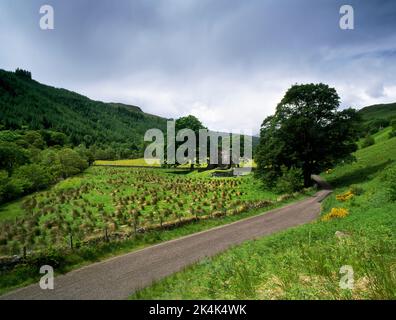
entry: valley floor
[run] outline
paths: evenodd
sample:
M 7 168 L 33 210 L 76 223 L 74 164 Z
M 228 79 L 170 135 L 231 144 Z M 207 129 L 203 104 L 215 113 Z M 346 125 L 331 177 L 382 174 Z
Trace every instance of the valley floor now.
M 97 298 L 110 297 L 109 292 L 115 292 L 114 299 L 132 294 L 131 299 L 396 299 L 396 221 L 395 217 L 396 185 L 396 138 L 390 139 L 379 133 L 376 144 L 356 152 L 357 162 L 342 164 L 322 176 L 334 186 L 334 193 L 322 203 L 322 216 L 311 223 L 269 235 L 273 232 L 313 220 L 320 210 L 317 200 L 308 199 L 287 207 L 296 209 L 282 216 L 283 209 L 202 233 L 141 250 L 78 270 L 59 278 L 61 288 L 59 297 L 62 297 L 62 285 L 68 296 L 73 293 L 77 297 L 91 297 L 91 288 L 97 288 Z M 141 225 L 159 225 L 161 214 L 151 217 L 152 207 L 167 211 L 168 205 L 173 214 L 166 217 L 171 221 L 226 209 L 222 217 L 206 219 L 170 230 L 147 233 L 122 242 L 112 242 L 91 250 L 80 248 L 72 250 L 62 262 L 65 267 L 59 271 L 63 273 L 81 264 L 102 259 L 107 255 L 113 255 L 182 236 L 258 214 L 262 209 L 243 211 L 241 205 L 269 199 L 266 210 L 296 198 L 277 199 L 276 195 L 257 188 L 251 177 L 236 183 L 205 177 L 203 182 L 199 175 L 167 177 L 155 174 L 128 176 L 129 169 L 93 168 L 101 173 L 93 176 L 94 192 L 79 192 L 86 181 L 69 179 L 57 188 L 73 187 L 72 201 L 87 203 L 88 209 L 77 214 L 77 220 L 90 217 L 87 225 L 90 232 L 104 231 L 103 216 L 108 216 L 115 222 L 120 221 L 119 228 L 133 234 L 133 220 L 128 219 L 131 203 L 138 202 L 142 213 L 139 219 Z M 37 280 L 36 269 L 22 267 L 0 278 L 2 290 Z M 37 285 L 16 292 L 14 297 L 31 297 L 37 293 Z M 170 186 L 179 195 L 202 195 L 177 201 L 171 195 Z M 69 221 L 70 206 L 59 204 L 65 222 Z M 78 284 L 86 272 L 93 275 L 82 286 Z M 56 195 L 56 188 L 41 200 L 52 202 L 51 197 Z M 104 290 L 100 290 L 93 283 L 101 280 Z M 112 289 L 112 282 L 119 285 L 123 292 Z M 248 239 L 253 239 L 223 252 L 227 248 Z M 205 205 L 208 198 L 214 201 L 215 206 Z M 193 202 L 197 211 L 186 211 Z M 135 293 L 153 280 L 159 281 Z M 18 210 L 12 217 L 24 216 Z M 150 267 L 138 261 L 148 260 Z M 313 204 L 314 211 L 304 211 Z M 161 197 L 153 197 L 160 189 Z M 103 209 L 98 202 L 107 204 Z M 121 212 L 113 211 L 118 205 Z M 136 259 L 141 254 L 144 260 Z M 201 240 L 189 242 L 197 237 Z M 61 241 L 67 241 L 67 234 Z M 160 250 L 163 245 L 168 250 Z
M 206 172 L 176 172 L 171 170 L 93 167 L 80 175 L 63 181 L 46 191 L 36 193 L 9 204 L 3 205 L 0 209 L 0 249 L 1 261 L 13 261 L 13 255 L 21 255 L 26 250 L 27 258 L 11 270 L 6 269 L 1 271 L 0 284 L 0 293 L 36 282 L 40 278 L 39 269 L 42 264 L 54 265 L 56 274 L 63 274 L 82 266 L 173 239 L 230 223 L 259 214 L 280 206 L 306 197 L 312 193 L 280 196 L 266 190 L 251 176 L 232 178 L 213 178 Z
M 246 219 L 230 224 L 147 248 L 142 250 L 121 256 L 77 270 L 63 276 L 55 278 L 55 290 L 43 290 L 36 284 L 3 296 L 3 299 L 121 299 L 127 298 L 130 293 L 168 275 L 180 270 L 195 262 L 223 251 L 231 246 L 239 244 L 244 241 L 266 235 L 298 225 L 309 222 L 316 218 L 320 210 L 320 202 L 330 191 L 320 191 L 317 195 L 282 208 L 273 210 L 264 214 Z

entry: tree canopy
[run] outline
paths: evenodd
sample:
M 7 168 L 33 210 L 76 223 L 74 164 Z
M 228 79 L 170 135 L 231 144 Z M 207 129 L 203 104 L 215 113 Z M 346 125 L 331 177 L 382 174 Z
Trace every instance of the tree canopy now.
M 63 134 L 58 132 L 48 131 L 0 130 L 0 204 L 30 193 L 43 189 L 60 180 L 81 172 L 89 166 L 93 161 L 94 156 L 91 150 L 82 145 L 72 149 L 66 143 L 67 140 Z
M 199 130 L 203 129 L 207 129 L 206 128 L 198 118 L 192 115 L 188 115 L 188 116 L 178 118 L 175 122 L 175 126 L 176 134 L 180 131 L 184 129 L 189 129 L 193 131 L 195 136 L 196 142 L 196 150 L 195 148 L 196 159 L 190 164 L 193 169 L 195 162 L 199 162 L 198 161 L 199 149 Z M 180 145 L 181 145 L 188 139 L 186 138 L 185 138 L 184 142 L 176 141 L 175 146 L 177 151 Z
M 335 89 L 321 83 L 314 84 L 293 85 L 286 93 L 284 97 L 278 105 L 275 114 L 266 118 L 262 124 L 260 134 L 260 142 L 255 156 L 258 167 L 257 173 L 270 186 L 274 186 L 278 178 L 282 176 L 283 168 L 297 168 L 302 170 L 305 187 L 311 186 L 311 174 L 319 173 L 343 160 L 352 159 L 352 154 L 357 148 L 356 142 L 359 132 L 359 116 L 355 110 L 349 109 L 338 111 L 340 99 Z
M 206 129 L 200 120 L 196 117 L 192 115 L 187 116 L 176 119 L 175 126 L 176 132 L 181 130 L 184 129 L 189 129 L 193 131 L 198 135 L 200 129 Z

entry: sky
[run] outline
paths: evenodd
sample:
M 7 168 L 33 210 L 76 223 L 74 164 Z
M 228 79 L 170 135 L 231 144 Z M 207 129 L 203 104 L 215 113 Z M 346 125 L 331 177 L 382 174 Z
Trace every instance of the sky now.
M 272 114 L 288 88 L 297 83 L 325 83 L 336 89 L 341 99 L 341 108 L 351 107 L 358 108 L 373 104 L 396 102 L 396 0 L 182 0 L 0 0 L 0 69 L 13 70 L 17 67 L 30 70 L 34 79 L 46 84 L 75 91 L 95 100 L 138 105 L 146 112 L 170 118 L 193 114 L 212 130 L 233 131 L 240 129 L 257 133 L 263 120 Z M 41 30 L 39 24 L 41 16 L 39 10 L 44 3 L 54 7 L 54 30 Z M 354 30 L 341 30 L 340 25 L 340 6 L 350 4 L 354 10 Z

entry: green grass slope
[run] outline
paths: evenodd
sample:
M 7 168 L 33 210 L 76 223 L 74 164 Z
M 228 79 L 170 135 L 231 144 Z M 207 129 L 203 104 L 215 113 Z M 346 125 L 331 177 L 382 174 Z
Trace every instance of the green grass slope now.
M 334 193 L 322 204 L 322 217 L 315 222 L 254 241 L 247 242 L 211 259 L 205 260 L 165 279 L 133 295 L 131 299 L 396 299 L 396 214 L 395 210 L 396 190 L 396 139 L 383 139 L 373 146 L 356 151 L 357 162 L 340 166 L 323 176 L 335 186 Z M 353 287 L 349 289 L 341 288 L 340 283 L 344 274 L 340 273 L 342 266 L 351 266 L 353 270 Z M 345 217 L 334 218 L 328 221 L 323 221 L 323 216 L 330 212 L 332 208 L 346 209 L 349 214 Z M 352 189 L 355 193 L 349 200 L 338 196 Z
M 360 115 L 362 116 L 363 120 L 368 121 L 375 119 L 385 119 L 396 118 L 396 103 L 391 103 L 389 104 L 384 104 L 374 105 L 363 108 L 359 110 Z
M 396 161 L 396 138 L 389 139 L 386 133 L 390 133 L 388 127 L 374 136 L 376 141 L 374 145 L 359 150 L 355 155 L 357 161 L 349 164 L 345 164 L 338 167 L 329 174 L 323 176 L 335 187 L 345 187 L 349 185 L 364 182 L 376 176 Z
M 390 135 L 390 134 L 392 131 L 392 127 L 390 126 L 380 131 L 373 135 L 375 142 L 376 143 L 382 142 L 389 139 Z
M 396 119 L 396 103 L 392 103 L 388 104 L 384 104 L 369 106 L 358 111 L 363 121 L 362 126 L 362 134 L 363 136 L 367 135 L 371 135 L 375 134 L 380 131 L 384 128 L 390 125 L 392 120 Z
M 73 144 L 77 145 L 83 142 L 89 145 L 96 144 L 104 146 L 126 144 L 125 146 L 131 149 L 143 150 L 143 135 L 150 128 L 166 129 L 166 119 L 142 112 L 139 107 L 113 103 L 105 103 L 91 100 L 86 97 L 73 92 L 44 85 L 38 82 L 11 72 L 0 70 L 0 128 L 7 129 L 16 129 L 27 128 L 35 130 L 42 129 L 50 129 L 67 134 Z

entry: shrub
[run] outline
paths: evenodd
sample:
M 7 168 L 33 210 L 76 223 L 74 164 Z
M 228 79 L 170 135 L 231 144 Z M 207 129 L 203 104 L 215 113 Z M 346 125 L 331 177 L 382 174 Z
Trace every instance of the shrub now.
M 322 217 L 322 221 L 329 221 L 336 218 L 343 218 L 349 215 L 349 213 L 348 209 L 342 208 L 332 208 L 330 212 L 326 214 Z
M 55 249 L 48 249 L 32 256 L 28 256 L 26 263 L 28 265 L 37 268 L 39 268 L 44 265 L 51 265 L 52 267 L 57 268 L 63 266 L 66 258 L 65 252 L 56 251 Z
M 392 130 L 389 134 L 389 138 L 392 138 L 396 136 L 396 119 L 391 121 Z
M 375 144 L 375 141 L 373 137 L 369 135 L 367 135 L 364 139 L 362 143 L 362 148 L 365 148 Z
M 62 170 L 62 174 L 64 178 L 74 175 L 81 172 L 88 167 L 88 164 L 86 160 L 82 159 L 78 153 L 72 149 L 66 148 L 67 149 L 62 149 L 58 154 L 58 155 Z
M 386 191 L 390 201 L 396 201 L 396 167 L 393 167 L 384 172 L 384 185 L 386 189 Z
M 350 188 L 350 190 L 353 194 L 354 195 L 358 196 L 363 194 L 364 193 L 364 189 L 358 185 L 351 185 Z
M 45 168 L 37 164 L 27 164 L 29 165 L 24 165 L 16 169 L 13 177 L 14 177 L 26 182 L 23 188 L 25 192 L 29 192 L 39 190 L 46 187 L 50 184 L 51 180 L 50 176 Z
M 354 193 L 350 190 L 342 194 L 338 195 L 336 195 L 336 200 L 343 202 L 350 200 L 354 195 Z
M 364 130 L 370 134 L 374 134 L 381 130 L 382 129 L 389 126 L 390 125 L 390 121 L 386 119 L 375 119 L 371 121 L 365 126 L 365 129 L 367 130 Z
M 28 143 L 36 148 L 41 149 L 42 149 L 45 147 L 45 143 L 40 133 L 36 131 L 27 131 L 24 136 L 24 140 L 28 142 Z
M 13 169 L 21 165 L 25 164 L 29 162 L 28 154 L 24 149 L 14 143 L 8 142 L 0 142 L 0 170 L 5 170 L 11 173 Z
M 282 175 L 279 179 L 278 177 L 276 184 L 275 189 L 278 193 L 286 193 L 288 194 L 299 191 L 304 187 L 303 176 L 302 170 L 298 168 L 292 168 L 288 169 L 284 166 L 282 169 Z
M 0 203 L 3 201 L 6 195 L 7 188 L 6 187 L 8 183 L 9 179 L 8 177 L 8 173 L 4 170 L 0 170 Z
M 396 131 L 396 119 L 393 119 L 390 124 L 392 126 L 392 130 L 395 131 Z
M 17 177 L 11 177 L 6 187 L 5 196 L 6 194 L 6 200 L 9 200 L 19 196 L 22 195 L 25 189 L 24 189 L 29 182 L 25 179 L 15 178 Z

